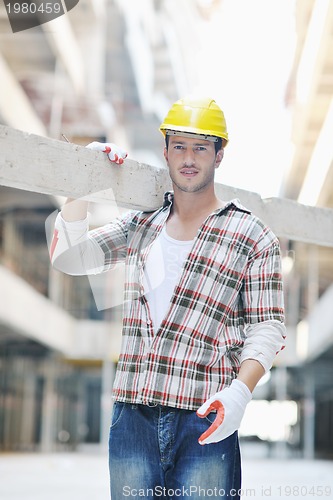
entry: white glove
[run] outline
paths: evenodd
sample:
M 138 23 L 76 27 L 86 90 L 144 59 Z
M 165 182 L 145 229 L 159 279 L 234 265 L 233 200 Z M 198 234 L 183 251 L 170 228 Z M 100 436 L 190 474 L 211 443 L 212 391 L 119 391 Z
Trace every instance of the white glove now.
M 217 410 L 217 417 L 209 428 L 200 436 L 198 441 L 201 445 L 218 442 L 226 438 L 235 432 L 239 428 L 247 405 L 253 397 L 246 384 L 234 378 L 230 386 L 217 393 L 206 401 L 197 411 L 197 415 L 201 418 L 206 417 L 212 410 Z
M 122 149 L 116 145 L 112 143 L 102 143 L 94 141 L 86 146 L 87 148 L 99 151 L 105 152 L 110 160 L 110 161 L 120 165 L 123 164 L 124 160 L 127 156 L 127 152 L 126 152 Z

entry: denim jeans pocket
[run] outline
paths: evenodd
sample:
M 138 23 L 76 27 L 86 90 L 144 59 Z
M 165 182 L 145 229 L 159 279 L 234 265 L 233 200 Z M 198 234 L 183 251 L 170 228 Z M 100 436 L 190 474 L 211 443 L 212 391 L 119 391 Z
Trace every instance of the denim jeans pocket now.
M 111 429 L 112 429 L 118 424 L 123 413 L 123 411 L 125 407 L 125 403 L 119 402 L 115 401 L 117 402 L 114 402 L 112 416 L 111 425 Z

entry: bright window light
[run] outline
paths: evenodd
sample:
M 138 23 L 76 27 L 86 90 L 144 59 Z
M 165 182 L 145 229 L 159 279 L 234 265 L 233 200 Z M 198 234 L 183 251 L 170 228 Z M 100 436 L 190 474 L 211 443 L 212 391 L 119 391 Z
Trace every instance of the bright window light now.
M 332 139 L 333 121 L 333 98 L 324 123 L 317 141 L 309 164 L 308 170 L 297 202 L 309 205 L 316 205 L 318 201 L 321 190 L 323 186 L 333 158 L 333 143 Z
M 261 440 L 276 441 L 286 441 L 290 434 L 291 427 L 297 423 L 297 403 L 294 401 L 276 401 L 252 400 L 248 406 L 243 420 L 241 425 L 240 432 L 240 436 L 258 436 Z
M 314 5 L 301 58 L 298 71 L 296 87 L 297 85 L 297 98 L 303 105 L 307 100 L 310 92 L 311 84 L 313 80 L 314 68 L 316 61 L 322 36 L 321 36 L 326 19 L 327 12 L 329 7 L 330 0 L 317 0 Z

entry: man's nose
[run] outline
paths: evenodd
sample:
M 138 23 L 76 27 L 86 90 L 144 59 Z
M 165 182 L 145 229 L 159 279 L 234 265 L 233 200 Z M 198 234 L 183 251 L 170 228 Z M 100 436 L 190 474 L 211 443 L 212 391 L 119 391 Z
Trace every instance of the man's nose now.
M 191 166 L 193 166 L 195 163 L 195 157 L 194 153 L 191 149 L 187 149 L 185 152 L 184 157 L 184 165 Z

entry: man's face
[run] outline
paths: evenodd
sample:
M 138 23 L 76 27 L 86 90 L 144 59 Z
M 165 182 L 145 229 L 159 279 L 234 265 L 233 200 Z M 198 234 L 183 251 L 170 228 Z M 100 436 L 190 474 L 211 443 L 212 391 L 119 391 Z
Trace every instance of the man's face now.
M 176 136 L 171 135 L 169 139 L 168 149 L 164 148 L 164 154 L 169 170 L 170 177 L 175 187 L 182 191 L 191 193 L 202 191 L 214 183 L 215 170 L 219 165 L 223 157 L 223 148 L 215 154 L 215 149 L 214 142 L 199 138 Z

